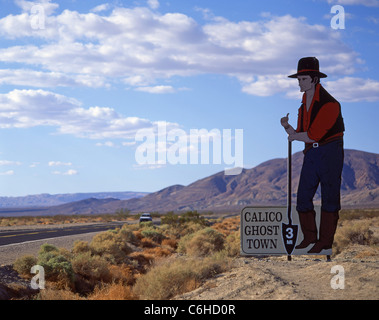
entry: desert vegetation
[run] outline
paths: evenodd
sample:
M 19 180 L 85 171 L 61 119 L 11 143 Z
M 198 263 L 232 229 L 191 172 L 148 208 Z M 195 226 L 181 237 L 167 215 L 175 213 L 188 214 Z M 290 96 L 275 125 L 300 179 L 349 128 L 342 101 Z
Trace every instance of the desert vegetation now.
M 354 209 L 349 210 L 342 210 L 340 213 L 340 218 L 334 240 L 333 249 L 333 254 L 336 255 L 340 253 L 349 246 L 354 244 L 367 246 L 367 253 L 369 256 L 373 252 L 377 252 L 379 248 L 379 209 Z
M 228 237 L 239 229 L 239 218 L 232 218 L 218 221 L 212 225 L 196 212 L 188 212 L 180 216 L 169 213 L 158 227 L 151 222 L 131 224 L 125 224 L 120 228 L 99 233 L 90 242 L 76 241 L 71 251 L 48 244 L 42 245 L 37 256 L 25 256 L 16 260 L 13 266 L 17 272 L 27 278 L 31 278 L 30 269 L 35 264 L 43 266 L 45 271 L 46 287 L 31 298 L 44 300 L 53 299 L 85 299 L 89 300 L 116 299 L 169 299 L 177 295 L 194 289 L 202 284 L 204 280 L 230 268 L 233 257 L 240 253 L 232 249 L 239 246 L 239 237 Z M 228 226 L 222 227 L 225 222 Z
M 24 256 L 15 261 L 13 268 L 30 280 L 30 267 L 37 264 L 44 266 L 46 279 L 46 289 L 40 291 L 30 298 L 45 300 L 65 300 L 69 299 L 102 300 L 169 299 L 186 292 L 194 290 L 203 284 L 205 280 L 230 269 L 234 259 L 240 255 L 240 216 L 208 220 L 203 218 L 196 212 L 188 212 L 180 216 L 170 213 L 163 217 L 161 225 L 157 226 L 151 222 L 130 224 L 124 224 L 122 227 L 97 234 L 90 242 L 76 241 L 71 251 L 46 244 L 42 245 L 37 256 Z M 337 255 L 345 250 L 351 245 L 363 245 L 367 250 L 361 252 L 361 258 L 379 253 L 379 210 L 343 210 L 340 215 L 340 219 L 334 242 L 333 254 Z
M 40 216 L 31 216 L 9 217 L 0 217 L 0 227 L 14 226 L 31 225 L 45 225 L 66 224 L 79 223 L 102 222 L 122 221 L 129 220 L 134 220 L 139 219 L 139 215 L 131 215 L 128 209 L 119 209 L 113 214 L 86 215 L 62 215 Z

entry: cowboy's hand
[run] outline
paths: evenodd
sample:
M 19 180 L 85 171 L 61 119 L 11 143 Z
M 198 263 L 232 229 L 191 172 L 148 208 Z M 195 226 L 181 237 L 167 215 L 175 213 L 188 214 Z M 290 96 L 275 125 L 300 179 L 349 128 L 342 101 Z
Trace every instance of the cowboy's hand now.
M 293 133 L 288 135 L 288 140 L 292 142 L 293 141 L 295 141 L 297 137 L 297 133 L 295 132 Z
M 284 117 L 282 117 L 280 121 L 282 126 L 285 128 L 287 128 L 289 125 L 288 120 L 289 122 L 289 113 L 286 113 L 288 114 Z

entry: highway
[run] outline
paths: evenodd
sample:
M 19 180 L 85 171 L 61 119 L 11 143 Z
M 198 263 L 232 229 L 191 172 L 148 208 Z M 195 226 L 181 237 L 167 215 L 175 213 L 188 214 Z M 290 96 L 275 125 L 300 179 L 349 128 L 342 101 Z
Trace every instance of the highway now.
M 110 229 L 114 229 L 122 226 L 126 222 L 110 222 L 112 223 L 107 223 L 88 225 L 78 225 L 80 226 L 74 224 L 63 227 L 55 227 L 53 226 L 50 228 L 26 229 L 22 230 L 0 231 L 0 247 L 6 245 L 26 242 L 30 241 L 41 240 L 51 238 L 61 237 L 71 235 L 105 231 Z

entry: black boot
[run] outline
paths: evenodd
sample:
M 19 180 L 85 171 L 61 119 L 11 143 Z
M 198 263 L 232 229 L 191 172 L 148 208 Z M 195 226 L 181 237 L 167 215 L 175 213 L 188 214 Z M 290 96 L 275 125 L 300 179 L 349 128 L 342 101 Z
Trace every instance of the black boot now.
M 306 212 L 298 212 L 302 233 L 303 231 L 304 238 L 300 244 L 295 247 L 295 249 L 302 249 L 308 247 L 309 245 L 317 242 L 317 228 L 316 224 L 315 219 L 316 214 L 314 210 Z
M 336 230 L 339 217 L 338 212 L 331 212 L 321 211 L 320 233 L 319 237 L 319 241 L 314 245 L 312 249 L 309 250 L 308 253 L 320 253 L 324 249 L 331 249 L 334 239 L 334 235 Z

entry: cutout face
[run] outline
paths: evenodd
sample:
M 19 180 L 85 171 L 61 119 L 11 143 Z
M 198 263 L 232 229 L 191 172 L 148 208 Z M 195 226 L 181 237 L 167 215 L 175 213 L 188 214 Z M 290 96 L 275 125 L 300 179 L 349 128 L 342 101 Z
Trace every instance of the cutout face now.
M 297 77 L 299 82 L 300 91 L 303 92 L 305 92 L 311 89 L 315 86 L 315 82 L 313 82 L 311 76 L 307 75 L 301 75 Z

